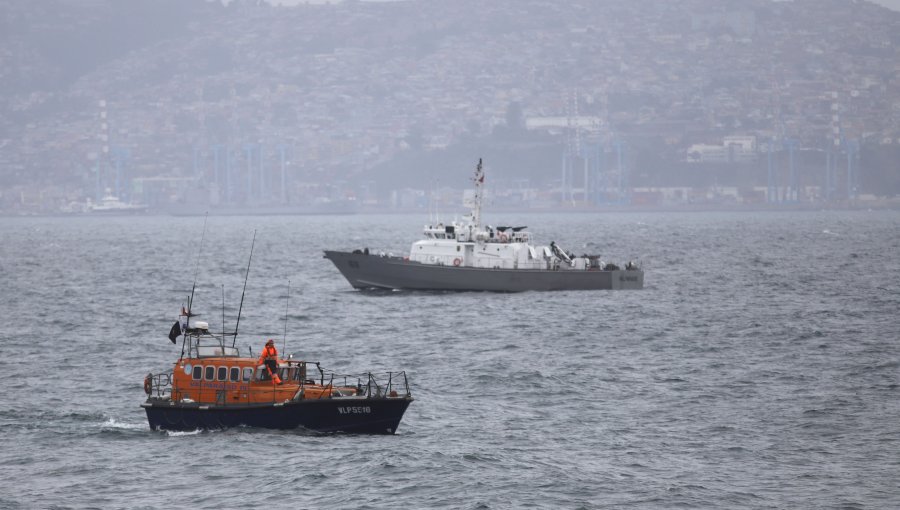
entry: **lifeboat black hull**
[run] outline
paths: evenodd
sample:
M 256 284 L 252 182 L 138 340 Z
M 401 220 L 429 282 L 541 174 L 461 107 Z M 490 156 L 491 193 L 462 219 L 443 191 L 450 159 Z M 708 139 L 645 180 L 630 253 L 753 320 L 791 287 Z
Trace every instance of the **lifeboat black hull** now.
M 188 431 L 202 429 L 219 429 L 243 426 L 285 430 L 301 428 L 321 432 L 336 432 L 366 434 L 395 434 L 405 411 L 413 399 L 409 397 L 391 398 L 347 399 L 342 398 L 322 399 L 270 404 L 242 405 L 212 405 L 193 403 L 185 403 L 151 399 L 141 405 L 146 409 L 150 429 L 157 430 Z

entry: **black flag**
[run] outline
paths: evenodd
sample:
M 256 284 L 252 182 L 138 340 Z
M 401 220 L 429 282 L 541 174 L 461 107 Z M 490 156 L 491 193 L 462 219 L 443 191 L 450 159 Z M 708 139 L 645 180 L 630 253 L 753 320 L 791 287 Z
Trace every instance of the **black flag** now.
M 170 330 L 168 337 L 174 345 L 176 342 L 176 338 L 181 335 L 181 331 L 180 322 L 176 321 Z

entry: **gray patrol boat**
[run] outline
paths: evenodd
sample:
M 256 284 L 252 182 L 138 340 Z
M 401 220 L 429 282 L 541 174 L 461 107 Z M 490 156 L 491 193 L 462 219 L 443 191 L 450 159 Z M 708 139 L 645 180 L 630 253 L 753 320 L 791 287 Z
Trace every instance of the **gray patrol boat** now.
M 598 255 L 573 256 L 552 242 L 547 246 L 532 245 L 532 235 L 522 227 L 481 227 L 480 218 L 484 179 L 482 163 L 479 159 L 474 178 L 474 194 L 470 204 L 471 212 L 458 222 L 425 226 L 423 239 L 413 243 L 408 257 L 369 253 L 368 249 L 349 252 L 325 251 L 324 257 L 330 260 L 355 289 L 439 290 L 516 292 L 535 290 L 576 290 L 643 289 L 644 272 L 637 264 L 628 261 L 623 267 L 603 262 Z

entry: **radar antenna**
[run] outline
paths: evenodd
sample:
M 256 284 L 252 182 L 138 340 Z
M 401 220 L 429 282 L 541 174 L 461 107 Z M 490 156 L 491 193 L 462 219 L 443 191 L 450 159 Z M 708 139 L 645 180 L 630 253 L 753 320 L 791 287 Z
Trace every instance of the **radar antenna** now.
M 474 183 L 475 185 L 472 209 L 472 218 L 474 225 L 476 231 L 480 230 L 480 220 L 483 195 L 484 171 L 483 173 L 482 159 L 479 158 L 474 177 Z
M 256 230 L 254 231 L 253 237 L 251 245 L 250 255 L 248 258 L 248 263 L 247 270 L 245 276 L 245 280 L 243 288 L 242 295 L 239 307 L 239 310 L 236 322 L 232 347 L 235 345 L 238 332 L 239 325 L 246 287 L 247 281 L 249 277 L 249 273 L 253 250 L 255 244 Z

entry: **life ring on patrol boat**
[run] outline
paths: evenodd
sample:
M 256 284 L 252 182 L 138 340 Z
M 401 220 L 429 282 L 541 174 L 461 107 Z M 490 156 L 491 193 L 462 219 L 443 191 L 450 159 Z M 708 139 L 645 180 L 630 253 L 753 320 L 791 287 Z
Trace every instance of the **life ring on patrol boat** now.
M 502 242 L 504 243 L 508 241 L 508 237 L 505 233 L 501 233 L 499 236 L 500 242 Z
M 148 396 L 151 394 L 152 390 L 152 374 L 148 374 L 144 379 L 143 388 L 145 392 Z
M 456 267 L 460 266 L 460 265 L 462 261 L 460 258 L 455 258 L 453 261 L 453 265 Z

